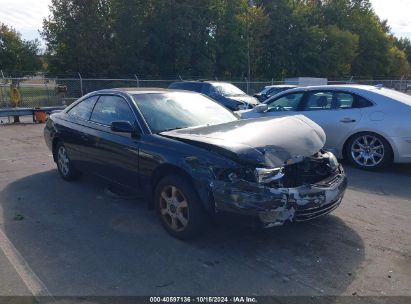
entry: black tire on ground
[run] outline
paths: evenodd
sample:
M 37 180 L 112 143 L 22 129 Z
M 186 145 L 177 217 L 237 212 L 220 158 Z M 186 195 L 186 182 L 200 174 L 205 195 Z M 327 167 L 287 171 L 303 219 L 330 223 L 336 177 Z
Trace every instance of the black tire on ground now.
M 361 132 L 351 137 L 348 142 L 346 148 L 346 157 L 349 161 L 352 164 L 358 168 L 371 171 L 379 170 L 389 165 L 393 162 L 393 152 L 391 147 L 387 140 L 378 134 L 371 132 Z
M 185 240 L 193 238 L 201 234 L 205 228 L 205 225 L 207 216 L 206 212 L 202 206 L 201 202 L 196 190 L 187 179 L 179 175 L 169 175 L 161 179 L 157 184 L 154 195 L 154 201 L 158 215 L 163 226 L 169 234 L 179 239 Z
M 81 174 L 81 172 L 76 169 L 71 162 L 67 154 L 67 152 L 63 142 L 62 143 L 61 141 L 56 144 L 54 154 L 55 152 L 55 157 L 58 171 L 61 177 L 66 181 L 73 181 L 79 178 Z

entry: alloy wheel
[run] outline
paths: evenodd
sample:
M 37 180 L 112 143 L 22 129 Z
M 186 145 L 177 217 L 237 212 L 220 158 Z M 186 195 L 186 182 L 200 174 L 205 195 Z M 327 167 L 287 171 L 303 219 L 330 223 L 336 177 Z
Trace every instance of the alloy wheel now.
M 364 135 L 359 137 L 352 143 L 351 148 L 351 155 L 353 160 L 359 165 L 365 167 L 373 167 L 379 165 L 383 161 L 385 154 L 385 150 L 383 142 L 377 137 L 373 135 Z
M 189 219 L 189 210 L 187 201 L 184 195 L 180 189 L 174 186 L 170 185 L 164 187 L 161 192 L 160 199 L 160 213 L 163 218 L 165 223 L 169 226 L 169 228 L 177 232 L 184 230 L 187 227 Z
M 67 176 L 69 173 L 69 158 L 68 158 L 66 150 L 64 146 L 60 146 L 58 150 L 58 166 L 60 170 L 61 173 L 65 176 Z

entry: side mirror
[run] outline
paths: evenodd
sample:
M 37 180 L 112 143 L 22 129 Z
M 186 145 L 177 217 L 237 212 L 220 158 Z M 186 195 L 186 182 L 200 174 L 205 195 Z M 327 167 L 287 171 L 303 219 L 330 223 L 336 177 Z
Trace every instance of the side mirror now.
M 262 113 L 268 110 L 268 105 L 264 103 L 260 103 L 262 104 L 259 104 L 254 108 L 255 112 L 260 113 Z
M 135 129 L 132 124 L 128 121 L 113 121 L 110 127 L 113 132 L 126 133 L 130 133 L 130 134 L 135 132 Z

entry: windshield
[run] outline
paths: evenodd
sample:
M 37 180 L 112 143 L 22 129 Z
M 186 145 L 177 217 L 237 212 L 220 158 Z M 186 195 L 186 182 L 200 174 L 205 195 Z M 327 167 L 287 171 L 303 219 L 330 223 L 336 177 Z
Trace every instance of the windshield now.
M 245 95 L 247 94 L 237 87 L 229 83 L 213 83 L 212 86 L 218 93 L 224 96 L 232 96 Z
M 295 87 L 287 86 L 281 87 L 277 87 L 267 86 L 269 87 L 265 87 L 260 93 L 260 94 L 264 94 L 268 96 L 273 96 L 277 94 L 286 90 L 288 90 L 293 88 Z
M 272 88 L 273 87 L 266 87 L 259 93 L 261 94 L 265 94 L 269 92 Z
M 157 93 L 137 94 L 133 96 L 148 125 L 153 133 L 159 133 L 168 130 L 207 125 L 214 125 L 233 121 L 239 119 L 234 114 L 222 106 L 210 99 L 202 95 L 193 93 L 172 92 L 170 93 Z

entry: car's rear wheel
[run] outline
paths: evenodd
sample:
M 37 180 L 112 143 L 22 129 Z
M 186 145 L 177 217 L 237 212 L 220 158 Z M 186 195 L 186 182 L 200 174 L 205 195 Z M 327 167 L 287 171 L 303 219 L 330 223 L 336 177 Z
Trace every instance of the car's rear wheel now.
M 353 136 L 349 141 L 347 147 L 347 157 L 353 165 L 359 168 L 367 170 L 377 170 L 382 168 L 388 165 L 392 162 L 393 154 L 390 144 L 381 136 L 377 134 L 370 132 L 363 132 Z
M 178 175 L 169 175 L 160 180 L 155 190 L 155 201 L 158 213 L 162 224 L 167 231 L 176 238 L 183 239 L 189 239 L 199 235 L 204 226 L 206 215 L 197 193 L 191 184 L 184 178 Z
M 55 150 L 56 160 L 58 171 L 60 175 L 64 180 L 68 181 L 72 181 L 76 179 L 80 176 L 80 172 L 74 167 L 68 156 L 67 151 L 63 143 L 59 142 L 56 146 Z

